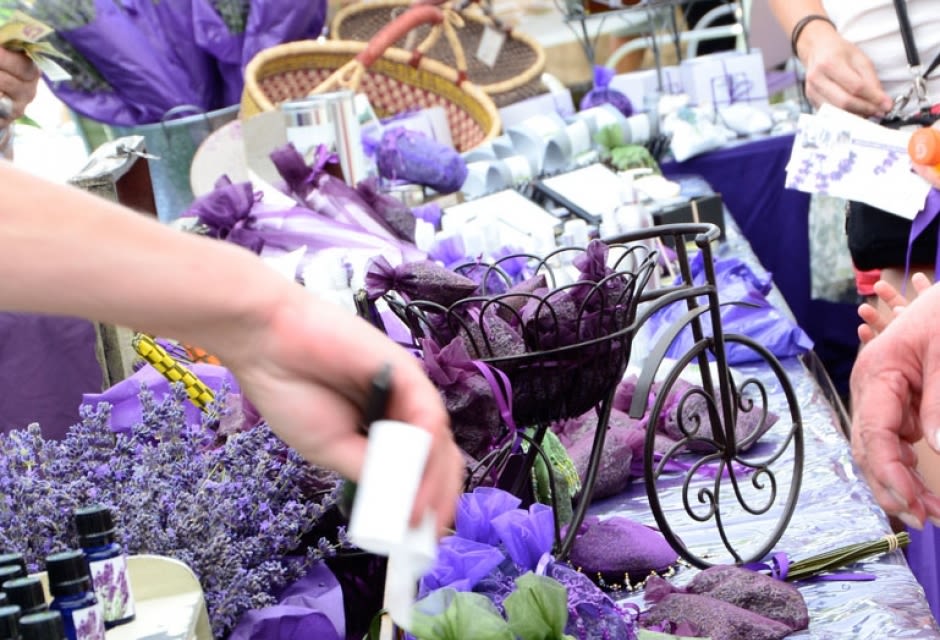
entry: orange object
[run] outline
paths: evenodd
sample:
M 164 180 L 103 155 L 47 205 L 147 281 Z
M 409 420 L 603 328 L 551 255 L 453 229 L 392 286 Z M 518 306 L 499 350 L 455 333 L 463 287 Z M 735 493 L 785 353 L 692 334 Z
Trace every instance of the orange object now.
M 908 153 L 912 160 L 918 164 L 931 165 L 936 168 L 940 168 L 940 130 L 927 127 L 916 130 L 912 135 L 908 144 Z

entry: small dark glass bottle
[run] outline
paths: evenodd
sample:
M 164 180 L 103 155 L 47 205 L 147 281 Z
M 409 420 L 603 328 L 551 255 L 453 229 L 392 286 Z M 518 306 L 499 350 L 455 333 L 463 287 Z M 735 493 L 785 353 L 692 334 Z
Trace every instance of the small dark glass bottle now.
M 27 566 L 23 554 L 19 553 L 5 553 L 0 555 L 0 567 L 17 566 L 21 568 L 24 576 L 28 574 Z
M 57 611 L 47 611 L 21 617 L 19 621 L 20 640 L 67 640 L 63 616 Z M 104 638 L 103 634 L 99 637 Z
M 66 638 L 70 640 L 102 640 L 105 636 L 103 613 L 92 588 L 87 559 L 82 551 L 72 550 L 51 555 L 46 558 L 46 566 L 50 593 L 53 598 L 49 609 L 61 612 Z
M 135 616 L 135 608 L 126 559 L 122 547 L 115 541 L 115 530 L 111 510 L 99 504 L 74 511 L 74 520 L 79 539 L 79 544 L 87 557 L 95 593 L 103 610 L 105 626 L 109 628 L 132 621 Z
M 22 569 L 22 568 L 16 565 L 10 565 L 8 566 L 0 567 L 0 585 L 4 584 L 5 582 L 19 578 L 27 577 L 27 574 Z
M 0 606 L 0 640 L 19 640 L 20 636 L 18 622 L 20 615 L 20 608 L 16 606 Z
M 48 610 L 42 583 L 38 577 L 23 577 L 2 583 L 2 587 L 7 597 L 9 604 L 19 606 L 23 616 Z

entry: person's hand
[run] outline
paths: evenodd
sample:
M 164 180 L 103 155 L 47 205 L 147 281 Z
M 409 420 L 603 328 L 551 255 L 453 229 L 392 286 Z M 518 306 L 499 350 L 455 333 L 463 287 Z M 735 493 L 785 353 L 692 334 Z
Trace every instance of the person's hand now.
M 934 450 L 940 450 L 940 337 L 935 328 L 935 320 L 940 311 L 940 287 L 931 287 L 924 291 L 886 326 L 882 332 L 861 349 L 851 374 L 852 420 L 852 452 L 878 503 L 890 514 L 896 515 L 909 526 L 920 527 L 926 517 L 940 525 L 940 498 L 929 491 L 916 469 L 917 459 L 912 445 L 923 437 Z
M 862 304 L 858 309 L 858 313 L 863 322 L 858 329 L 858 334 L 862 344 L 866 345 L 885 329 L 892 320 L 897 317 L 909 303 L 908 299 L 889 283 L 880 279 L 874 286 L 874 290 L 880 302 L 877 306 L 869 303 Z M 931 286 L 931 281 L 924 273 L 918 272 L 911 277 L 911 282 L 917 295 L 921 294 Z
M 24 54 L 7 50 L 0 46 L 0 126 L 4 126 L 23 115 L 27 106 L 35 97 L 40 76 L 37 66 Z
M 815 107 L 826 103 L 865 117 L 883 116 L 892 108 L 893 100 L 883 89 L 871 60 L 856 46 L 845 39 L 828 23 L 818 20 L 807 25 L 799 39 L 797 48 L 806 71 L 806 96 Z
M 385 417 L 406 422 L 432 433 L 432 445 L 412 516 L 412 524 L 418 524 L 429 507 L 436 513 L 440 532 L 451 523 L 464 478 L 464 462 L 450 430 L 449 418 L 438 392 L 425 375 L 418 359 L 368 324 L 345 310 L 323 302 L 296 284 L 287 283 L 283 302 L 272 309 L 266 322 L 249 332 L 231 332 L 238 342 L 224 341 L 213 349 L 238 378 L 245 394 L 281 438 L 311 462 L 332 468 L 351 480 L 358 480 L 364 461 L 367 441 L 360 429 L 372 379 L 386 363 L 392 368 L 391 390 Z

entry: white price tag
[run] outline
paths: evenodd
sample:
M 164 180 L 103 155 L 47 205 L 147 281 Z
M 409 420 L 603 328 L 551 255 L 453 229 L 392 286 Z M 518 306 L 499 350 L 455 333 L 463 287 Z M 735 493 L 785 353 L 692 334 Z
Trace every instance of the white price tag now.
M 506 33 L 488 26 L 484 30 L 476 53 L 476 57 L 487 66 L 493 68 L 504 44 L 506 39 Z

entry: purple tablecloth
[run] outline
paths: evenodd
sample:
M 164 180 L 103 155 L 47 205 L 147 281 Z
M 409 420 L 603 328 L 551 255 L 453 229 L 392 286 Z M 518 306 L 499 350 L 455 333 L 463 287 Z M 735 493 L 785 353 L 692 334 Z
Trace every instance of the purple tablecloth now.
M 793 135 L 771 137 L 740 144 L 698 156 L 682 163 L 664 163 L 662 168 L 665 175 L 696 174 L 703 176 L 716 192 L 720 193 L 727 208 L 763 266 L 773 274 L 774 280 L 799 324 L 815 342 L 815 349 L 840 393 L 847 395 L 850 369 L 858 348 L 856 306 L 811 299 L 808 217 L 809 195 L 784 188 L 785 169 L 793 142 Z
M 96 336 L 94 326 L 88 321 L 71 318 L 12 313 L 0 313 L 0 430 L 5 431 L 24 427 L 33 422 L 38 422 L 47 437 L 58 437 L 78 420 L 78 409 L 84 393 L 101 391 L 103 377 L 95 354 Z

